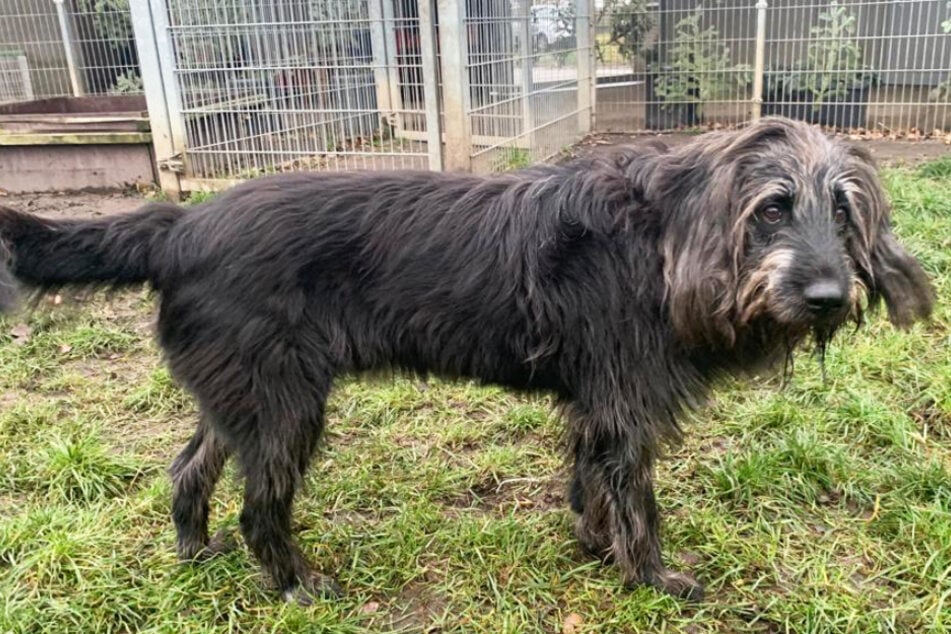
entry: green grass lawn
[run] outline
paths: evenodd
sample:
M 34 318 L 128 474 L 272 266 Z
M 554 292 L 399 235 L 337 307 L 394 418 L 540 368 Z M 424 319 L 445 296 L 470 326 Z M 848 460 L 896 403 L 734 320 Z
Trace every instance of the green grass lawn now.
M 916 170 L 890 170 L 884 175 L 896 209 L 896 228 L 936 281 L 940 298 L 934 323 L 899 334 L 877 315 L 855 335 L 841 338 L 828 352 L 826 385 L 814 360 L 801 353 L 792 385 L 780 392 L 775 376 L 726 387 L 688 427 L 687 441 L 662 464 L 658 494 L 666 511 L 666 552 L 674 565 L 692 570 L 707 583 L 708 601 L 690 606 L 643 588 L 621 588 L 616 571 L 583 558 L 572 536 L 559 448 L 561 427 L 546 401 L 468 385 L 410 379 L 340 385 L 329 410 L 329 431 L 296 508 L 297 530 L 305 550 L 346 588 L 346 599 L 303 608 L 276 602 L 244 548 L 198 567 L 176 561 L 166 467 L 192 433 L 195 405 L 172 384 L 149 337 L 151 299 L 144 291 L 44 302 L 24 324 L 22 316 L 0 324 L 0 632 L 381 632 L 948 632 L 951 626 L 951 159 Z M 237 527 L 241 489 L 231 470 L 213 500 L 213 527 Z

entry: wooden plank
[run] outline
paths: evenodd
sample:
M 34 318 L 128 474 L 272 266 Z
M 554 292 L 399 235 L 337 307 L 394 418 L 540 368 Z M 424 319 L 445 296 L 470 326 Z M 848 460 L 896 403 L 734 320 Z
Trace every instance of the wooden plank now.
M 99 118 L 62 120 L 57 118 L 44 118 L 32 116 L 22 117 L 0 116 L 0 134 L 78 133 L 89 132 L 111 133 L 116 132 L 150 132 L 150 125 L 148 119 L 116 118 L 111 120 Z
M 0 146 L 29 146 L 80 145 L 151 144 L 152 137 L 151 133 L 140 132 L 77 132 L 75 133 L 52 133 L 12 134 L 0 133 Z
M 148 122 L 148 116 L 130 116 L 125 114 L 105 115 L 84 116 L 80 115 L 54 115 L 32 114 L 23 114 L 21 115 L 0 115 L 0 124 L 7 121 L 26 122 L 31 122 L 67 124 L 107 123 L 118 122 L 122 123 L 131 121 L 138 122 Z

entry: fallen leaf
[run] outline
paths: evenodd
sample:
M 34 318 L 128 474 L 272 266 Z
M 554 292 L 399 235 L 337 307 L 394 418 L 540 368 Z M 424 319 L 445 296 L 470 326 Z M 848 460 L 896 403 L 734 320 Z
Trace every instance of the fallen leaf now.
M 23 345 L 27 343 L 32 333 L 32 328 L 25 324 L 19 324 L 10 329 L 10 334 L 14 339 L 13 343 L 17 345 Z
M 370 614 L 375 613 L 379 611 L 380 605 L 378 602 L 369 602 L 360 607 L 360 612 L 364 614 Z
M 575 634 L 580 631 L 580 629 L 583 624 L 583 617 L 576 613 L 571 613 L 564 619 L 562 630 L 562 634 Z

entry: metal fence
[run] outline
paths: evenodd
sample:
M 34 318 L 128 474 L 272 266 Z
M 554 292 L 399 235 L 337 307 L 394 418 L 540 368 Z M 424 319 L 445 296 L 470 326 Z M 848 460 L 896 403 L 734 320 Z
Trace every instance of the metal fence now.
M 128 0 L 0 0 L 0 103 L 5 103 L 53 97 L 110 94 L 137 94 L 142 92 L 135 44 L 132 32 Z
M 664 130 L 705 125 L 730 125 L 761 114 L 779 114 L 844 130 L 911 131 L 919 135 L 951 130 L 951 3 L 946 0 L 765 1 L 689 1 L 603 0 L 596 15 L 596 43 L 599 73 L 597 128 L 607 131 Z M 756 53 L 758 39 L 763 44 L 759 67 Z
M 179 159 L 166 165 L 181 172 L 187 188 L 214 188 L 255 174 L 302 169 L 459 169 L 485 171 L 514 167 L 550 157 L 588 132 L 593 111 L 593 28 L 588 0 L 575 0 L 557 5 L 527 0 L 263 0 L 241 4 L 232 0 L 149 0 L 133 8 L 140 48 L 149 51 L 144 70 L 162 82 L 162 106 L 168 111 L 170 145 Z M 155 40 L 143 47 L 143 37 Z
M 762 114 L 782 114 L 842 129 L 913 130 L 920 134 L 951 130 L 951 2 L 947 0 L 665 0 L 145 0 L 7 0 L 0 0 L 0 102 L 66 95 L 129 93 L 146 92 L 163 186 L 182 180 L 190 188 L 219 187 L 260 173 L 304 169 L 441 169 L 487 171 L 516 167 L 554 156 L 592 129 L 608 131 L 654 130 L 736 124 Z
M 472 160 L 476 169 L 490 170 L 521 166 L 534 161 L 552 157 L 589 131 L 593 102 L 593 69 L 590 6 L 587 2 L 548 4 L 519 1 L 474 2 L 470 0 L 466 20 L 468 47 L 466 67 L 470 88 L 468 114 L 472 137 Z
M 372 169 L 425 168 L 428 163 L 422 65 L 418 48 L 420 32 L 416 3 L 405 0 L 388 3 L 385 13 L 365 0 L 236 3 L 211 0 L 168 0 L 169 32 L 177 55 L 173 62 L 187 138 L 185 160 L 188 176 L 201 179 L 240 178 L 265 172 L 301 169 Z

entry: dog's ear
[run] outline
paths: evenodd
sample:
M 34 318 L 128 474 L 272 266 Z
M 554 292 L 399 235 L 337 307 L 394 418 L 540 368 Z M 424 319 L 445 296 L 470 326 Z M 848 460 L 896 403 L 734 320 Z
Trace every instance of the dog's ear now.
M 858 223 L 864 252 L 857 261 L 860 276 L 868 291 L 870 309 L 884 300 L 890 320 L 897 327 L 908 327 L 916 321 L 929 317 L 933 306 L 935 295 L 934 290 L 919 262 L 898 241 L 891 228 L 889 208 L 886 195 L 881 185 L 873 159 L 864 149 L 852 145 L 848 152 L 854 162 L 853 169 L 862 185 L 856 199 L 860 206 L 862 222 Z
M 929 318 L 932 310 L 934 299 L 934 290 L 920 264 L 897 240 L 886 221 L 879 231 L 871 252 L 872 281 L 869 290 L 869 302 L 871 307 L 883 298 L 891 322 L 898 327 L 908 327 L 916 321 Z
M 731 174 L 720 172 L 706 156 L 696 155 L 690 158 L 691 165 L 677 165 L 656 175 L 669 189 L 654 200 L 664 201 L 667 220 L 662 243 L 668 312 L 674 328 L 680 339 L 688 345 L 732 346 L 737 338 L 734 326 L 736 294 L 736 243 L 734 213 L 732 206 L 734 180 Z

